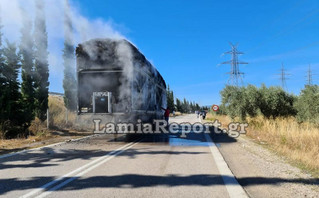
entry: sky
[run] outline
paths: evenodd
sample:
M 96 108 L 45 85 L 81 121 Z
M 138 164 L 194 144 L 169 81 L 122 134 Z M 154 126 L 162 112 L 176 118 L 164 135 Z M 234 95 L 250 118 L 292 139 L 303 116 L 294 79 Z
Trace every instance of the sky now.
M 289 74 L 287 82 L 287 90 L 297 95 L 305 85 L 308 66 L 310 64 L 314 73 L 319 73 L 319 0 L 270 0 L 266 1 L 246 0 L 229 0 L 225 1 L 207 0 L 163 0 L 159 1 L 139 0 L 70 0 L 74 14 L 75 23 L 81 20 L 87 22 L 86 26 L 78 25 L 82 32 L 90 31 L 87 37 L 76 35 L 82 39 L 76 39 L 76 43 L 89 38 L 116 37 L 123 37 L 132 42 L 158 70 L 178 98 L 185 98 L 203 105 L 219 104 L 221 99 L 219 93 L 228 81 L 229 77 L 226 73 L 230 71 L 230 65 L 219 65 L 219 63 L 230 60 L 230 55 L 221 55 L 231 49 L 229 42 L 238 43 L 238 50 L 245 53 L 238 58 L 250 64 L 240 66 L 240 70 L 245 73 L 243 80 L 244 84 L 252 84 L 259 86 L 264 82 L 267 86 L 280 84 L 279 75 L 282 63 Z M 54 15 L 48 15 L 47 23 L 49 27 L 50 69 L 50 91 L 62 92 L 63 67 L 61 63 L 61 54 L 63 46 L 62 32 L 52 26 L 55 20 Z M 48 4 L 52 5 L 60 1 L 47 0 Z M 319 76 L 314 76 L 314 83 L 319 84 Z M 3 10 L 7 4 L 1 4 Z M 10 24 L 10 22 L 5 22 L 4 26 Z M 98 29 L 91 32 L 92 27 Z M 54 36 L 50 36 L 52 31 Z

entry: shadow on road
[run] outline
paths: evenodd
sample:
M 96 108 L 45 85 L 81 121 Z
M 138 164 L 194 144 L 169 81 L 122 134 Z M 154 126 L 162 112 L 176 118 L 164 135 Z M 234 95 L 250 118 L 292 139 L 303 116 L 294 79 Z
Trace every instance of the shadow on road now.
M 319 179 L 314 179 L 316 178 L 311 179 L 293 178 L 294 179 L 288 178 L 284 178 L 270 177 L 264 178 L 266 177 L 245 177 L 241 178 L 237 178 L 238 182 L 243 186 L 260 185 L 279 185 L 285 183 L 295 183 L 300 184 L 315 185 L 319 185 Z
M 129 139 L 113 139 L 110 141 L 123 141 L 127 140 L 131 141 L 139 139 L 139 138 L 142 139 L 142 142 L 159 143 L 169 143 L 172 138 L 178 138 L 182 141 L 185 140 L 185 142 L 188 141 L 207 142 L 204 133 L 195 133 L 191 131 L 190 133 L 185 133 L 186 138 L 180 135 L 182 135 L 181 131 L 183 130 L 180 128 L 178 133 L 174 133 L 164 134 L 165 133 L 157 134 L 148 134 L 140 135 L 132 134 L 128 135 Z M 221 129 L 217 129 L 214 127 L 210 127 L 210 135 L 215 143 L 233 143 L 237 142 L 236 138 L 234 138 L 225 133 L 221 133 Z M 219 131 L 219 133 L 215 133 L 215 131 Z M 196 146 L 196 144 L 193 145 Z
M 165 186 L 169 187 L 184 186 L 203 186 L 224 185 L 221 175 L 212 175 L 202 174 L 186 176 L 176 175 L 168 175 L 164 176 L 150 175 L 124 174 L 126 175 L 110 176 L 97 176 L 86 178 L 80 178 L 68 184 L 63 190 L 76 190 L 94 188 L 139 188 L 146 187 Z M 34 177 L 27 180 L 21 180 L 18 178 L 0 179 L 1 186 L 0 187 L 0 196 L 10 191 L 28 189 L 42 186 L 44 184 L 53 180 L 53 177 Z M 309 185 L 319 184 L 318 179 L 299 179 L 277 178 L 251 177 L 245 177 L 243 178 L 236 178 L 239 182 L 245 184 L 242 186 L 257 185 L 279 185 L 285 183 L 295 183 Z M 227 179 L 228 176 L 223 176 Z M 65 178 L 66 180 L 70 178 Z
M 210 135 L 212 139 L 214 142 L 215 143 L 233 143 L 237 142 L 237 139 L 230 136 L 226 133 L 222 133 L 221 131 L 223 130 L 219 129 L 216 129 L 215 127 L 211 127 L 210 132 L 211 130 L 211 134 Z M 216 133 L 213 131 L 215 131 L 217 130 L 221 133 Z
M 111 152 L 107 150 L 103 150 L 104 144 L 111 143 L 126 142 L 127 138 L 123 135 L 111 135 L 107 138 L 103 139 L 91 139 L 88 144 L 96 146 L 96 149 L 76 149 L 77 147 L 73 149 L 63 149 L 52 147 L 45 147 L 35 152 L 25 152 L 6 158 L 0 159 L 0 170 L 16 168 L 38 168 L 52 166 L 58 166 L 60 161 L 61 162 L 69 161 L 79 159 L 89 160 L 93 158 L 103 156 Z M 175 134 L 152 134 L 140 136 L 132 136 L 131 140 L 141 140 L 141 142 L 146 143 L 164 144 L 165 145 L 170 144 L 173 146 L 210 146 L 209 144 L 205 145 L 206 140 L 203 133 L 198 134 L 192 133 L 186 134 L 186 138 L 180 137 L 181 133 Z M 199 154 L 203 154 L 200 152 L 194 152 L 162 151 L 151 151 L 131 148 L 119 156 L 127 156 L 131 158 L 135 158 L 139 155 L 173 155 L 188 154 L 192 155 Z M 236 139 L 230 137 L 226 134 L 217 134 L 211 133 L 211 137 L 215 143 L 231 143 L 236 142 Z M 82 143 L 82 140 L 78 142 L 73 142 L 73 144 Z M 13 162 L 20 162 L 18 163 L 11 163 Z
M 74 149 L 70 150 L 66 149 L 59 149 L 58 152 L 54 149 L 50 148 L 42 148 L 39 152 L 35 153 L 22 153 L 8 158 L 0 159 L 0 170 L 19 168 L 25 168 L 23 169 L 33 168 L 37 168 L 53 166 L 60 166 L 59 162 L 63 162 L 81 159 L 82 160 L 91 160 L 91 159 L 104 156 L 110 153 L 110 151 L 100 150 L 88 150 L 78 149 L 74 150 Z M 160 155 L 190 155 L 203 154 L 203 152 L 174 151 L 152 151 L 145 149 L 138 149 L 132 148 L 127 150 L 116 157 L 124 157 L 135 158 L 141 155 L 149 155 L 153 156 Z

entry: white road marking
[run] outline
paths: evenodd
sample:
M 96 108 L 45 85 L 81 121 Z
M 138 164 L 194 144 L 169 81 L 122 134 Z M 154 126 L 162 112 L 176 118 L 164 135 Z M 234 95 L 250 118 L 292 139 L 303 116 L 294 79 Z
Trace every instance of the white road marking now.
M 210 149 L 215 162 L 221 176 L 224 182 L 226 188 L 230 197 L 231 198 L 246 198 L 248 197 L 246 193 L 242 187 L 238 182 L 232 173 L 224 159 L 217 147 L 212 140 L 208 134 L 204 134 L 207 141 L 212 143 L 214 145 L 209 146 Z
M 247 194 L 246 193 L 243 188 L 238 182 L 231 171 L 224 159 L 217 147 L 209 135 L 210 134 L 205 134 L 205 137 L 206 141 L 212 143 L 209 147 L 217 167 L 222 178 L 226 188 L 230 197 L 231 198 L 248 198 Z M 202 121 L 199 117 L 199 121 L 202 122 Z
M 139 142 L 140 141 L 136 142 L 129 143 L 115 150 L 114 150 L 107 154 L 85 165 L 56 179 L 38 188 L 37 188 L 30 192 L 20 197 L 23 198 L 27 198 L 37 194 L 43 192 L 49 187 L 61 181 L 65 180 L 65 181 L 56 186 L 55 186 L 39 196 L 39 197 L 43 197 L 46 196 L 56 190 L 60 188 L 81 176 L 100 165 L 120 154 L 126 150 L 130 149 L 132 147 Z M 71 176 L 77 173 L 78 174 L 70 178 L 70 176 Z

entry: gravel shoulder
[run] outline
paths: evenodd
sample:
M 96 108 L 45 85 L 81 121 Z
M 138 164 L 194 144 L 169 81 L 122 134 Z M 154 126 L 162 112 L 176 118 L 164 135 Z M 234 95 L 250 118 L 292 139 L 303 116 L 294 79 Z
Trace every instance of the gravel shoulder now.
M 242 185 L 250 197 L 319 197 L 319 179 L 311 177 L 313 176 L 304 172 L 298 168 L 291 165 L 282 157 L 262 146 L 256 143 L 249 138 L 243 135 L 236 139 L 230 137 L 226 135 L 218 135 L 213 135 L 213 140 L 217 145 L 225 160 L 240 184 Z

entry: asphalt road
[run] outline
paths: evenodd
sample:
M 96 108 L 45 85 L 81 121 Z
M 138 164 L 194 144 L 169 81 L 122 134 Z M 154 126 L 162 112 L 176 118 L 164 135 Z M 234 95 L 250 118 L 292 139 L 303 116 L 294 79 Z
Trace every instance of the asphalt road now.
M 171 135 L 167 137 L 160 136 L 145 138 L 139 141 L 125 142 L 123 137 L 118 137 L 115 142 L 112 135 L 102 135 L 34 150 L 0 158 L 0 197 L 115 197 L 246 197 L 246 193 L 237 182 L 215 145 L 210 139 L 208 135 L 192 133 L 181 139 L 179 135 Z M 170 122 L 195 122 L 199 121 L 195 115 L 173 117 Z

